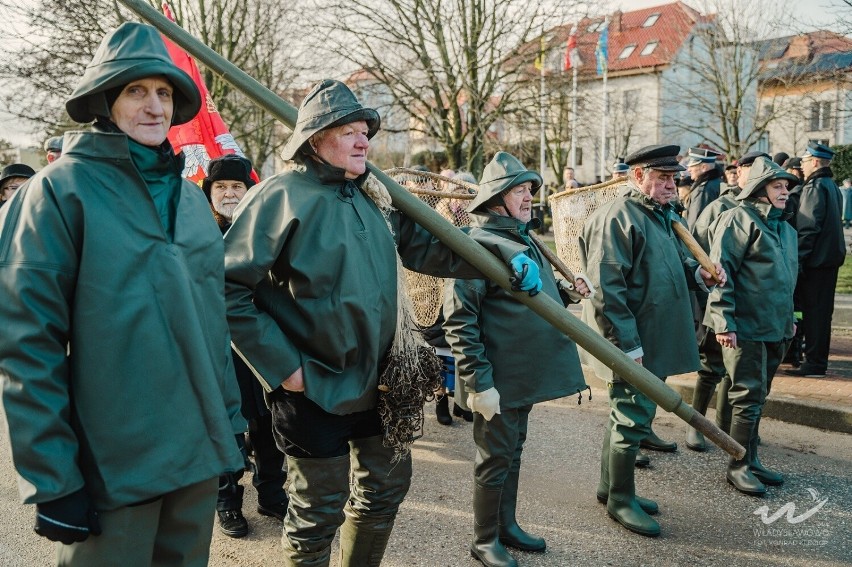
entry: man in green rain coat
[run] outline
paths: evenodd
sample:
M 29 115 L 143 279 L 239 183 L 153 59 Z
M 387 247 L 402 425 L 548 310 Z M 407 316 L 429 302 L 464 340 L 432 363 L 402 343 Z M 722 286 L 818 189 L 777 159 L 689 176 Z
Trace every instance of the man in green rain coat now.
M 207 565 L 219 475 L 244 466 L 233 436 L 245 429 L 231 358 L 223 292 L 223 246 L 203 192 L 180 177 L 183 166 L 166 139 L 169 126 L 190 121 L 202 103 L 192 79 L 173 64 L 156 29 L 128 22 L 105 37 L 65 108 L 78 123 L 96 120 L 91 132 L 70 132 L 65 137 L 63 157 L 36 174 L 4 208 L 0 238 L 0 288 L 8 300 L 0 303 L 0 317 L 5 323 L 0 339 L 0 375 L 13 457 L 23 502 L 36 504 L 36 533 L 58 542 L 58 564 L 95 566 Z
M 672 202 L 676 195 L 674 173 L 684 169 L 677 162 L 678 146 L 648 146 L 627 157 L 625 161 L 630 167 L 629 184 L 616 199 L 600 207 L 587 219 L 579 242 L 581 265 L 598 291 L 584 306 L 582 317 L 585 322 L 660 379 L 698 369 L 698 360 L 689 290 L 713 284 L 711 276 L 686 254 L 670 226 L 674 213 Z M 597 498 L 606 503 L 608 514 L 628 529 L 645 536 L 657 536 L 661 532 L 658 523 L 648 515 L 658 511 L 657 503 L 635 495 L 634 465 L 640 443 L 649 433 L 657 406 L 637 389 L 621 379 L 602 363 L 584 353 L 584 360 L 591 364 L 597 374 L 608 382 L 611 412 L 604 438 L 601 460 L 601 475 Z
M 474 414 L 474 438 L 477 449 L 474 471 L 474 540 L 470 552 L 488 567 L 512 567 L 518 564 L 504 546 L 535 552 L 545 552 L 546 540 L 523 530 L 516 521 L 516 508 L 521 459 L 532 404 L 577 393 L 586 387 L 575 343 L 535 314 L 509 293 L 488 279 L 458 280 L 447 286 L 444 308 L 446 338 L 451 347 Z M 468 207 L 472 225 L 470 236 L 488 249 L 500 247 L 507 241 L 524 247 L 541 274 L 542 292 L 558 301 L 581 299 L 590 291 L 581 275 L 577 276 L 577 289 L 571 291 L 555 278 L 547 261 L 528 233 L 541 223 L 530 216 L 533 194 L 543 185 L 539 173 L 526 169 L 517 158 L 499 151 L 485 169 L 478 193 Z M 541 356 L 541 345 L 547 345 L 547 354 Z
M 225 237 L 226 289 L 229 322 L 235 346 L 269 394 L 277 443 L 287 455 L 290 503 L 284 524 L 285 565 L 328 565 L 335 532 L 342 523 L 340 566 L 379 566 L 399 507 L 410 485 L 411 457 L 395 462 L 393 449 L 383 446 L 381 420 L 377 409 L 379 368 L 392 346 L 398 323 L 397 252 L 406 268 L 446 277 L 482 277 L 425 230 L 395 210 L 385 217 L 376 202 L 385 200 L 365 169 L 369 140 L 381 127 L 377 111 L 362 106 L 345 84 L 326 79 L 313 88 L 300 106 L 296 127 L 282 155 L 292 161 L 291 170 L 266 180 L 251 190 L 237 208 L 232 225 Z M 500 255 L 519 266 L 532 263 L 519 244 L 506 243 Z M 522 286 L 530 290 L 539 283 L 527 269 Z

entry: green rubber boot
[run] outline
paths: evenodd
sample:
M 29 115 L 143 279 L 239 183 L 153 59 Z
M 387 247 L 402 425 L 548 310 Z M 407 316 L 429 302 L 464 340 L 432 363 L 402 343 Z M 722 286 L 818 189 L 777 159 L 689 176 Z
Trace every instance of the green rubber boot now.
M 546 548 L 546 541 L 541 537 L 530 534 L 522 529 L 518 524 L 516 520 L 517 496 L 519 480 L 519 471 L 510 471 L 504 483 L 500 504 L 499 527 L 499 540 L 505 546 L 529 552 L 544 552 Z
M 610 449 L 609 469 L 610 483 L 607 505 L 607 514 L 629 530 L 644 536 L 655 537 L 660 534 L 659 524 L 645 512 L 639 504 L 635 496 L 634 467 L 636 455 L 636 451 L 623 451 L 616 449 Z
M 664 440 L 657 436 L 655 432 L 651 430 L 647 437 L 640 442 L 640 447 L 646 449 L 664 452 L 675 452 L 677 449 L 677 444 L 676 442 Z
M 735 417 L 732 421 L 730 434 L 732 438 L 746 448 L 746 455 L 740 460 L 730 459 L 726 475 L 727 481 L 742 493 L 752 496 L 763 496 L 766 492 L 766 486 L 751 472 L 750 467 L 755 439 L 755 422 L 738 419 Z
M 693 395 L 692 404 L 693 409 L 702 415 L 705 415 L 711 399 L 712 399 L 716 385 L 712 380 L 705 379 L 699 376 L 696 382 Z M 708 445 L 702 433 L 694 428 L 690 427 L 687 435 L 686 446 L 690 449 L 696 451 L 703 452 L 708 449 Z
M 471 555 L 487 567 L 517 567 L 517 562 L 499 540 L 498 531 L 500 504 L 502 488 L 493 488 L 482 486 L 475 482 L 474 487 L 473 505 L 474 513 L 474 540 L 470 548 Z
M 288 474 L 290 479 L 288 512 L 285 517 L 282 543 L 284 554 L 284 565 L 288 567 L 326 567 L 330 564 L 331 545 L 337 530 L 344 520 L 343 510 L 349 497 L 349 455 L 330 458 L 296 458 L 287 456 Z
M 609 461 L 610 439 L 610 422 L 609 420 L 602 448 L 600 474 L 600 480 L 596 492 L 596 497 L 599 502 L 603 504 L 607 504 L 609 493 Z M 637 495 L 635 498 L 643 510 L 650 515 L 656 514 L 659 510 L 658 505 L 655 501 Z
M 346 520 L 340 531 L 340 567 L 379 567 L 388 544 L 398 509 L 410 487 L 412 468 L 410 455 L 394 464 L 394 450 L 383 446 L 381 435 L 368 438 L 351 440 L 350 445 L 351 468 L 353 482 L 351 499 L 345 510 Z
M 756 427 L 756 432 L 752 441 L 752 445 L 749 452 L 750 460 L 749 467 L 752 473 L 764 484 L 770 486 L 779 486 L 783 484 L 784 478 L 781 473 L 768 469 L 763 465 L 759 459 L 758 452 L 759 437 L 757 433 L 759 430 L 760 420 L 758 420 Z

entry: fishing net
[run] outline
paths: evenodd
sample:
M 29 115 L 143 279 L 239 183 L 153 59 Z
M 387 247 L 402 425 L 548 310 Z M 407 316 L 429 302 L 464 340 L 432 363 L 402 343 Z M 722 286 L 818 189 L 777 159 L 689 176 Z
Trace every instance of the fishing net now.
M 550 197 L 550 203 L 554 235 L 558 257 L 574 272 L 581 271 L 578 242 L 586 219 L 600 206 L 614 199 L 618 193 L 626 184 L 626 179 L 615 179 L 600 184 L 574 189 L 570 189 L 556 194 Z

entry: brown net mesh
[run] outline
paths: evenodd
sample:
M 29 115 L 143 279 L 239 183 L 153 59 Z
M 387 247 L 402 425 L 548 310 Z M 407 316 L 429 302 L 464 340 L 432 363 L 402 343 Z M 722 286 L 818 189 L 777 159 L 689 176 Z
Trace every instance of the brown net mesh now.
M 615 198 L 620 190 L 626 185 L 626 179 L 617 179 L 595 185 L 563 191 L 554 195 L 550 198 L 550 203 L 557 254 L 562 261 L 574 272 L 580 271 L 580 264 L 578 242 L 585 222 L 589 215 L 599 207 Z
M 470 219 L 465 209 L 468 202 L 473 199 L 476 193 L 476 185 L 429 172 L 405 168 L 395 168 L 385 172 L 398 183 L 416 195 L 450 222 L 458 227 L 469 226 Z M 444 279 L 406 270 L 406 276 L 409 295 L 413 303 L 416 322 L 421 327 L 431 327 L 438 319 L 443 299 Z

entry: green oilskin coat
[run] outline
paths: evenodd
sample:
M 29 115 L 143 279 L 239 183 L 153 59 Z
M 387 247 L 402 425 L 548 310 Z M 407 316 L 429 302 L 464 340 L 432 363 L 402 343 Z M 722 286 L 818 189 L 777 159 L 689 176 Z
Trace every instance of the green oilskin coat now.
M 421 227 L 400 213 L 391 214 L 393 236 L 377 205 L 357 187 L 367 176 L 347 184 L 343 170 L 308 159 L 305 167 L 274 176 L 251 189 L 236 210 L 232 226 L 225 236 L 226 292 L 229 322 L 235 346 L 269 392 L 301 366 L 303 370 L 306 396 L 330 413 L 342 415 L 374 408 L 377 402 L 378 369 L 393 341 L 397 315 L 396 248 L 406 268 L 446 277 L 481 277 L 480 273 L 462 260 Z M 503 256 L 508 259 L 523 248 L 516 245 Z
M 582 320 L 631 357 L 643 356 L 643 365 L 656 376 L 663 377 L 697 370 L 699 363 L 688 289 L 696 288 L 695 274 L 698 264 L 682 246 L 670 227 L 655 211 L 655 203 L 631 184 L 620 192 L 616 199 L 600 207 L 586 220 L 579 243 L 582 270 L 598 290 L 593 298 L 583 303 Z M 614 381 L 612 370 L 584 351 L 580 351 L 583 362 L 591 365 L 598 376 L 608 381 Z
M 499 393 L 501 409 L 511 409 L 576 393 L 586 387 L 575 343 L 535 314 L 510 294 L 489 280 L 458 280 L 447 286 L 444 307 L 446 337 L 456 359 L 460 377 L 468 392 L 482 392 L 494 386 Z M 524 224 L 513 218 L 494 214 L 474 214 L 472 220 L 471 238 L 493 251 L 507 241 L 528 247 L 525 253 L 539 265 L 543 285 L 542 292 L 557 301 L 562 301 L 553 271 L 537 247 L 526 234 Z
M 0 238 L 0 288 L 6 300 L 0 304 L 0 316 L 5 323 L 0 339 L 0 373 L 14 464 L 19 474 L 21 497 L 27 503 L 50 501 L 84 488 L 98 509 L 112 509 L 151 498 L 243 467 L 243 461 L 234 441 L 234 434 L 245 430 L 230 353 L 223 294 L 223 246 L 204 194 L 190 182 L 180 183 L 173 240 L 167 236 L 149 192 L 130 156 L 125 134 L 75 132 L 66 134 L 64 156 L 34 176 L 2 211 L 5 221 Z
M 740 193 L 741 189 L 737 186 L 731 186 L 723 185 L 720 196 L 705 207 L 692 227 L 691 231 L 696 240 L 705 252 L 709 253 L 710 249 L 710 241 L 711 233 L 710 228 L 716 220 L 723 212 L 738 206 L 741 202 L 736 198 Z
M 767 223 L 767 217 L 773 209 L 772 205 L 751 198 L 752 194 L 773 178 L 789 175 L 768 160 L 759 160 L 753 165 L 748 182 L 739 197 L 740 205 L 723 213 L 711 228 L 711 257 L 714 262 L 720 262 L 728 275 L 727 286 L 714 288 L 708 300 L 704 324 L 718 333 L 736 332 L 738 339 L 754 341 L 777 342 L 793 336 L 793 296 L 798 270 L 796 231 L 783 218 L 783 211 L 774 210 L 774 219 Z

